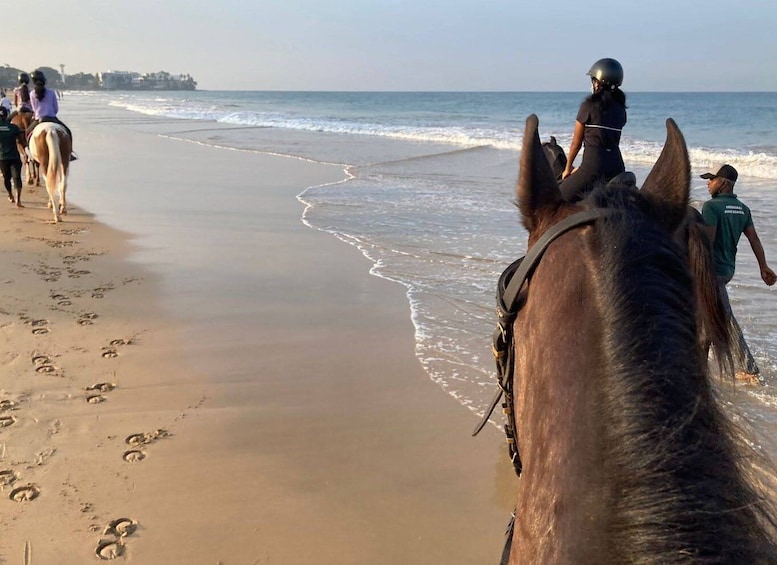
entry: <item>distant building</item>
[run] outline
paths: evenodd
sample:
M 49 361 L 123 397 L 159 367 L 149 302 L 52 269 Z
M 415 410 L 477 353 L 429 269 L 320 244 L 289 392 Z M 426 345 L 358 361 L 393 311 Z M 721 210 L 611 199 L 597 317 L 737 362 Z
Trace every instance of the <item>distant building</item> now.
M 100 88 L 108 90 L 195 90 L 197 82 L 188 74 L 172 75 L 164 71 L 143 74 L 135 72 L 119 71 L 98 72 L 98 81 Z

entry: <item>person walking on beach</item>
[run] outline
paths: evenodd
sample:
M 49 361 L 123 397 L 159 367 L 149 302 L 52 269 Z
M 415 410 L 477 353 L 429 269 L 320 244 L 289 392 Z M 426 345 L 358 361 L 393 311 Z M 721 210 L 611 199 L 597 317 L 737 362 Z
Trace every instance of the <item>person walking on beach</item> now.
M 566 200 L 573 202 L 583 198 L 599 180 L 608 181 L 626 170 L 619 147 L 622 130 L 627 121 L 626 104 L 626 94 L 620 89 L 624 74 L 622 66 L 616 59 L 604 58 L 595 62 L 586 75 L 591 76 L 592 94 L 582 102 L 577 115 L 567 163 L 562 175 L 561 192 Z M 584 146 L 582 164 L 573 171 L 573 164 L 580 150 Z
M 44 74 L 40 70 L 36 70 L 31 75 L 31 79 L 34 85 L 34 89 L 30 97 L 31 106 L 34 114 L 34 119 L 28 128 L 26 133 L 29 138 L 33 129 L 41 122 L 45 121 L 57 123 L 65 128 L 71 140 L 71 147 L 73 138 L 71 130 L 57 117 L 58 109 L 58 98 L 55 91 L 46 87 L 46 79 Z M 76 160 L 75 152 L 71 150 L 71 161 Z
M 16 204 L 19 208 L 23 207 L 21 201 L 22 180 L 21 175 L 22 163 L 18 148 L 17 142 L 21 143 L 23 148 L 27 145 L 24 133 L 15 125 L 8 121 L 9 113 L 5 106 L 0 106 L 0 169 L 2 173 L 4 185 L 8 194 L 9 201 Z M 12 179 L 16 194 L 14 198 L 11 184 Z
M 9 119 L 11 119 L 18 113 L 29 112 L 33 112 L 30 100 L 29 84 L 30 78 L 28 74 L 24 72 L 19 74 L 18 79 L 19 84 L 14 90 L 13 102 L 16 109 L 10 114 Z
M 758 263 L 761 277 L 766 285 L 773 286 L 777 280 L 777 276 L 767 264 L 764 250 L 755 228 L 749 208 L 739 200 L 733 189 L 738 177 L 738 172 L 733 166 L 725 164 L 701 175 L 701 178 L 707 179 L 707 188 L 712 198 L 703 204 L 702 215 L 712 242 L 716 275 L 720 294 L 730 318 L 731 327 L 738 344 L 737 379 L 752 382 L 758 382 L 759 369 L 746 342 L 740 326 L 733 314 L 725 285 L 734 277 L 738 241 L 743 233 L 748 240 Z

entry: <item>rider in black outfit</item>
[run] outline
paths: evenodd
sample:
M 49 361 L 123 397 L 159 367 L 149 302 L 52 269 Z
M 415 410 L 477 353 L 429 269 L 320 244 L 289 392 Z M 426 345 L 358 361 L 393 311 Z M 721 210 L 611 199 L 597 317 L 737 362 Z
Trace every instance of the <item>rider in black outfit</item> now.
M 599 180 L 608 181 L 626 170 L 619 147 L 622 129 L 626 123 L 626 95 L 620 89 L 623 79 L 623 68 L 616 59 L 606 58 L 596 62 L 587 73 L 591 77 L 592 87 L 592 94 L 583 101 L 578 112 L 567 164 L 562 176 L 561 191 L 566 200 L 573 202 L 583 198 Z M 582 145 L 585 145 L 582 163 L 573 173 L 573 163 Z

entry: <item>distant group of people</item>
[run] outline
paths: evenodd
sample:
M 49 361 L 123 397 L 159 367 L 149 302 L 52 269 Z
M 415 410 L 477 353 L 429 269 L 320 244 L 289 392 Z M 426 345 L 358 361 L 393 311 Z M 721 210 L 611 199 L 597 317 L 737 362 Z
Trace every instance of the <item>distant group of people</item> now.
M 591 80 L 591 93 L 581 104 L 576 119 L 567 163 L 562 175 L 560 190 L 567 201 L 573 202 L 582 199 L 599 182 L 609 180 L 626 171 L 619 145 L 622 131 L 627 121 L 626 94 L 620 89 L 624 76 L 623 67 L 616 59 L 604 58 L 595 62 L 587 73 Z M 758 263 L 761 277 L 765 284 L 772 287 L 777 281 L 777 276 L 767 263 L 764 250 L 755 228 L 750 210 L 732 191 L 739 174 L 733 166 L 725 164 L 700 176 L 706 180 L 711 199 L 703 204 L 702 213 L 712 245 L 720 296 L 727 310 L 734 336 L 738 342 L 737 379 L 745 381 L 757 381 L 760 371 L 747 344 L 741 329 L 732 312 L 726 288 L 734 276 L 737 246 L 742 234 L 747 238 Z M 575 169 L 573 164 L 581 148 L 583 148 L 582 164 Z
M 22 182 L 21 178 L 22 160 L 19 147 L 26 151 L 29 137 L 35 127 L 42 122 L 56 122 L 66 130 L 72 140 L 72 131 L 57 116 L 59 109 L 57 92 L 46 87 L 46 77 L 42 71 L 36 70 L 30 74 L 23 72 L 18 75 L 18 83 L 13 92 L 13 109 L 4 89 L 0 91 L 0 169 L 10 202 L 22 208 L 21 199 Z M 11 121 L 20 113 L 31 113 L 33 119 L 25 131 Z M 70 160 L 77 159 L 73 153 Z M 16 195 L 12 190 L 12 180 Z M 32 81 L 32 90 L 28 87 Z

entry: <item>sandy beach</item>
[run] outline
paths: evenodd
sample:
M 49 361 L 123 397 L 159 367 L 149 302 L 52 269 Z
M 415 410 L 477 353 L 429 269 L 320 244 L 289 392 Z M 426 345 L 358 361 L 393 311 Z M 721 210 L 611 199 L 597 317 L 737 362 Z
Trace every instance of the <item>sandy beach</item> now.
M 490 425 L 476 440 L 469 436 L 477 418 L 429 380 L 414 355 L 413 330 L 403 286 L 369 275 L 369 263 L 354 248 L 302 224 L 303 205 L 294 198 L 306 187 L 342 179 L 342 168 L 276 156 L 216 149 L 159 136 L 182 127 L 177 123 L 142 118 L 107 108 L 95 119 L 93 109 L 72 107 L 63 116 L 73 128 L 80 160 L 72 165 L 69 190 L 70 210 L 63 223 L 52 226 L 43 188 L 23 190 L 24 209 L 0 205 L 0 321 L 4 343 L 0 376 L 0 526 L 0 564 L 78 564 L 114 559 L 137 564 L 202 564 L 307 563 L 370 564 L 489 563 L 498 560 L 514 484 L 500 431 Z M 153 215 L 122 216 L 123 202 L 134 197 L 139 183 L 150 183 L 183 210 L 189 197 L 229 199 L 231 187 L 250 188 L 262 204 L 256 207 L 251 258 L 260 275 L 256 287 L 230 289 L 228 271 L 190 278 L 191 287 L 171 283 L 165 271 L 165 247 L 152 250 L 158 269 L 130 228 L 133 222 L 153 224 Z M 193 270 L 209 260 L 198 253 L 198 240 L 167 225 L 175 253 L 188 252 Z M 89 191 L 103 199 L 102 218 L 79 206 L 79 195 Z M 215 214 L 201 220 L 211 226 L 230 219 Z M 197 291 L 223 279 L 226 290 Z M 126 225 L 124 233 L 107 224 Z

